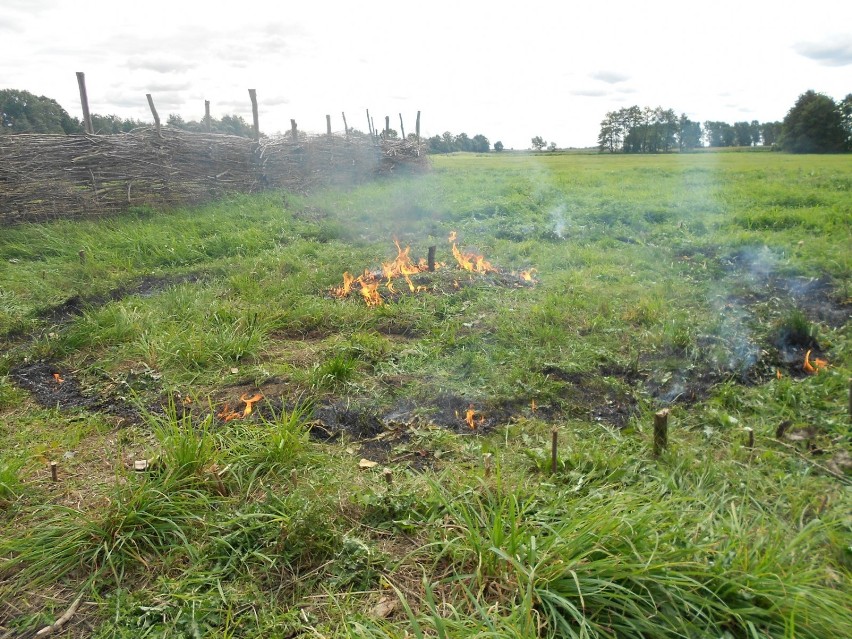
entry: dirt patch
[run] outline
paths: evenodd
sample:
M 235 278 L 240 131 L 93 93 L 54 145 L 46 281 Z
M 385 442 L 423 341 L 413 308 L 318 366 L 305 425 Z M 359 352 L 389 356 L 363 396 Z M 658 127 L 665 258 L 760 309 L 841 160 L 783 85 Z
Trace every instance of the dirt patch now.
M 632 372 L 612 365 L 605 366 L 599 370 L 587 372 L 577 371 L 566 371 L 554 365 L 548 365 L 541 370 L 542 374 L 563 383 L 563 388 L 560 394 L 561 412 L 576 417 L 608 424 L 617 428 L 624 428 L 637 409 L 637 401 L 632 390 L 623 389 L 621 384 L 628 383 L 628 389 L 639 376 Z M 538 411 L 539 416 L 547 416 L 547 411 Z M 555 412 L 551 417 L 560 414 Z

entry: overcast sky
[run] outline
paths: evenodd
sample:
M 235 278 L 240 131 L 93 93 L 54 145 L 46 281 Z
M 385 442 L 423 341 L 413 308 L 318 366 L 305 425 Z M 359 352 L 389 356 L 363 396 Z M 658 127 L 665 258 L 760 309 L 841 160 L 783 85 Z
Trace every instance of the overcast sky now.
M 252 121 L 247 88 L 257 89 L 263 132 L 287 131 L 292 117 L 303 131 L 325 132 L 325 114 L 332 114 L 333 129 L 343 131 L 342 110 L 351 126 L 366 130 L 367 107 L 379 126 L 387 114 L 398 131 L 400 111 L 411 133 L 417 111 L 422 110 L 422 133 L 464 132 L 503 141 L 506 147 L 529 148 L 531 136 L 539 135 L 562 146 L 595 146 L 600 123 L 607 111 L 633 105 L 672 108 L 698 121 L 781 120 L 799 95 L 810 88 L 839 100 L 852 90 L 852 2 L 840 0 L 691 2 L 687 0 L 567 2 L 454 0 L 334 2 L 323 0 L 293 0 L 289 2 L 145 1 L 0 0 L 0 88 L 20 89 L 54 98 L 72 115 L 81 117 L 75 71 L 85 71 L 92 112 L 152 120 L 144 94 L 152 93 L 161 117 L 178 112 L 186 119 L 202 119 L 205 99 L 211 100 L 213 117 L 237 112 Z

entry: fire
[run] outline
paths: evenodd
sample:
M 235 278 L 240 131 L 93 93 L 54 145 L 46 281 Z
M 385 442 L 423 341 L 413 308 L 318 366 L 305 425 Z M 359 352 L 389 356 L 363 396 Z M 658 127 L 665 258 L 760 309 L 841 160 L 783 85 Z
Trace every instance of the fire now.
M 484 256 L 473 253 L 462 253 L 458 248 L 456 242 L 457 235 L 454 230 L 450 235 L 448 240 L 452 245 L 452 252 L 458 264 L 461 268 L 470 272 L 482 273 L 482 274 L 491 272 L 495 273 L 499 271 L 485 259 Z
M 531 402 L 531 410 L 534 414 L 535 413 L 537 409 L 537 405 L 535 400 L 534 398 Z
M 486 421 L 483 415 L 479 415 L 477 420 L 477 413 L 475 409 L 473 404 L 470 404 L 466 412 L 465 421 L 470 429 L 475 429 Z
M 218 417 L 226 422 L 248 416 L 253 412 L 253 404 L 263 399 L 263 394 L 257 393 L 248 398 L 248 394 L 241 394 L 240 401 L 246 405 L 242 411 L 242 412 L 231 410 L 230 405 L 227 401 L 217 415 Z
M 57 384 L 61 384 L 65 381 L 61 376 L 59 373 L 52 373 L 53 378 L 54 378 L 57 383 Z
M 819 358 L 814 358 L 813 362 L 811 362 L 810 357 L 812 351 L 809 349 L 805 355 L 803 366 L 804 371 L 810 374 L 815 374 L 828 366 L 828 362 L 826 360 Z
M 530 268 L 532 269 L 521 271 L 519 275 L 521 279 L 526 282 L 530 282 L 530 283 L 534 282 L 534 275 L 538 270 L 534 268 Z
M 245 408 L 242 414 L 244 417 L 250 415 L 253 409 L 252 408 L 253 404 L 263 399 L 263 395 L 259 393 L 255 393 L 250 399 L 246 394 L 241 395 L 240 401 L 246 404 Z
M 776 369 L 776 377 L 779 381 L 780 380 L 783 378 L 783 374 L 781 373 L 780 369 Z

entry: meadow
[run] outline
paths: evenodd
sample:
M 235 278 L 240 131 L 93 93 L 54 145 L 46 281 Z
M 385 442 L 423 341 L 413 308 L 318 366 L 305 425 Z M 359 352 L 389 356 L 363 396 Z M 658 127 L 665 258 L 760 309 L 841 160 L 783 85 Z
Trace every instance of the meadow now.
M 29 636 L 66 616 L 54 634 L 73 637 L 852 637 L 852 471 L 849 386 L 852 373 L 852 166 L 848 157 L 749 153 L 620 156 L 506 154 L 433 156 L 430 172 L 306 194 L 235 195 L 202 207 L 164 212 L 142 209 L 98 220 L 19 225 L 0 233 L 0 637 Z M 669 410 L 668 447 L 655 455 L 651 426 L 659 410 Z M 407 276 L 381 273 L 394 260 L 414 266 Z M 437 266 L 433 273 L 417 265 L 433 245 Z M 452 248 L 464 259 L 490 265 L 474 272 L 461 268 Z M 363 279 L 344 296 L 344 272 Z M 382 300 L 367 305 L 364 281 Z

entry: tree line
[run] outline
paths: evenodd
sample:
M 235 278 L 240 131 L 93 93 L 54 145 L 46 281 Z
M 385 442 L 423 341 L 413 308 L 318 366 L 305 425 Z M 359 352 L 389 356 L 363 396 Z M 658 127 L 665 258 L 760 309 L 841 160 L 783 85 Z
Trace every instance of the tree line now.
M 0 134 L 21 133 L 71 134 L 84 132 L 84 125 L 81 120 L 69 115 L 56 100 L 42 96 L 37 96 L 27 91 L 5 89 L 0 91 Z M 137 128 L 150 126 L 149 122 L 132 118 L 122 118 L 115 115 L 90 114 L 94 132 L 102 135 L 128 132 Z M 220 119 L 210 118 L 210 132 L 248 137 L 252 137 L 254 127 L 238 115 L 225 115 Z M 166 125 L 179 129 L 189 131 L 207 131 L 205 121 L 185 120 L 178 114 L 169 114 Z
M 598 147 L 601 152 L 648 153 L 663 153 L 676 150 L 686 151 L 700 147 L 739 147 L 762 146 L 775 147 L 792 152 L 840 152 L 852 150 L 852 93 L 838 103 L 827 96 L 811 91 L 801 95 L 782 122 L 743 121 L 732 124 L 719 121 L 694 122 L 682 113 L 679 117 L 673 109 L 632 106 L 608 112 L 601 123 L 598 138 Z
M 476 134 L 471 138 L 465 132 L 454 136 L 451 132 L 447 131 L 440 135 L 436 135 L 427 139 L 427 148 L 430 153 L 473 152 L 485 153 L 490 150 L 491 144 L 487 137 L 481 134 Z M 503 143 L 499 141 L 494 144 L 495 151 L 503 151 Z

